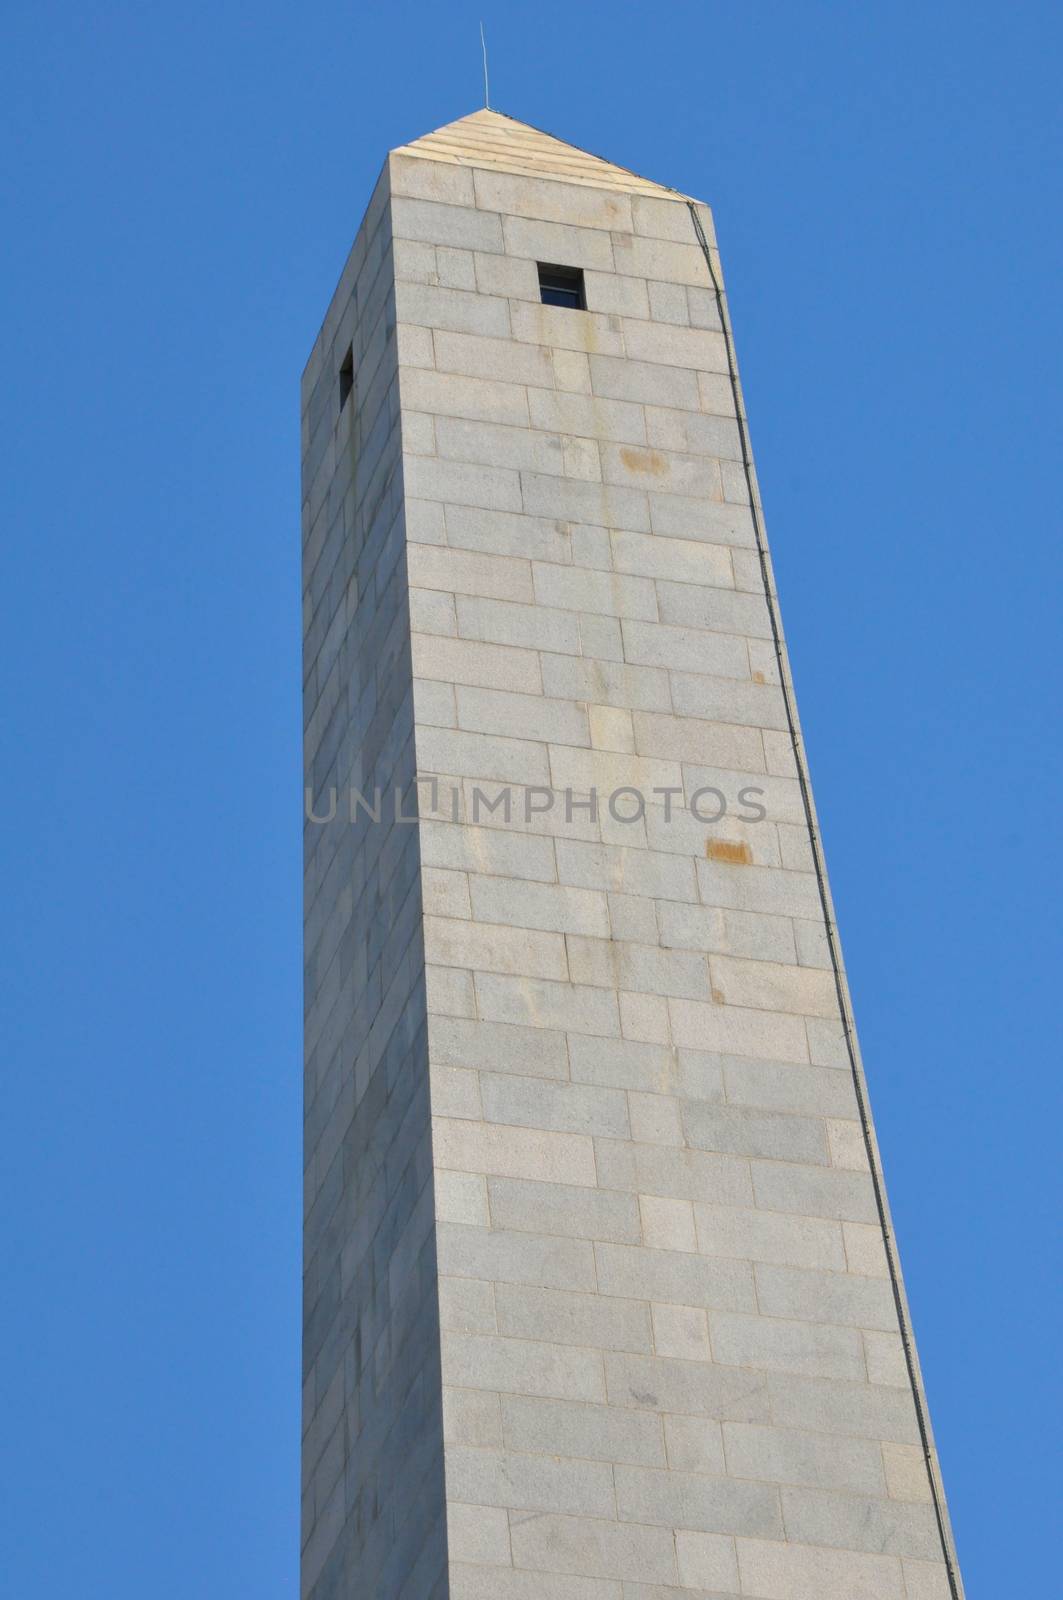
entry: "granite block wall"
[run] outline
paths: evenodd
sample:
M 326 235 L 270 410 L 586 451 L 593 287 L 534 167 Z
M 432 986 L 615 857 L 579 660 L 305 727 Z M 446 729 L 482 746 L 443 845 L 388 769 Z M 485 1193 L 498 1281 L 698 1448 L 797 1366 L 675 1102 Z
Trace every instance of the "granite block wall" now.
M 350 795 L 412 791 L 415 761 L 390 212 L 386 173 L 368 210 L 305 375 L 303 389 L 306 1049 L 305 1074 L 304 1390 L 302 1594 L 309 1600 L 446 1595 L 441 1393 L 418 831 L 384 808 L 377 823 L 350 802 Z M 348 358 L 354 381 L 341 406 L 341 371 Z

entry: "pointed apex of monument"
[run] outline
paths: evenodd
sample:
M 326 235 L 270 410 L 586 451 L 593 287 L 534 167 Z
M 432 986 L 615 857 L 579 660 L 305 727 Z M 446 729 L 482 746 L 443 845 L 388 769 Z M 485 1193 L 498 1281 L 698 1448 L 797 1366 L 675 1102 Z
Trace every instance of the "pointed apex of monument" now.
M 638 175 L 496 110 L 482 108 L 394 150 L 392 154 L 533 177 L 545 178 L 597 188 L 683 201 L 692 198 Z

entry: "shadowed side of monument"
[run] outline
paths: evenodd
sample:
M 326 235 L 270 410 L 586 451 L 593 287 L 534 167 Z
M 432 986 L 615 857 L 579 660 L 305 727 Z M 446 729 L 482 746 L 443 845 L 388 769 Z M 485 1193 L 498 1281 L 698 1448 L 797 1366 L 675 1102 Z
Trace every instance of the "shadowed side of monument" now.
M 302 1589 L 316 1600 L 446 1595 L 440 1352 L 432 1176 L 419 836 L 388 807 L 374 823 L 350 809 L 350 793 L 410 793 L 415 759 L 389 186 L 386 171 L 373 196 L 303 379 L 304 694 L 307 807 L 305 865 L 306 1059 L 305 1063 L 304 1388 Z

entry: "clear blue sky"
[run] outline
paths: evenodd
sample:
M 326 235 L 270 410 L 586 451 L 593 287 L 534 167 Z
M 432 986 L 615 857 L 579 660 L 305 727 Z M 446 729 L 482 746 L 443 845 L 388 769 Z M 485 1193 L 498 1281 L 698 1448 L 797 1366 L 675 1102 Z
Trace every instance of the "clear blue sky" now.
M 4 27 L 0 88 L 6 245 L 2 262 L 3 642 L 6 657 L 4 1239 L 2 1518 L 7 1592 L 29 1600 L 287 1600 L 297 1592 L 300 1164 L 299 373 L 385 151 L 480 104 L 479 15 L 487 18 L 495 105 L 714 205 L 797 686 L 907 1280 L 970 1598 L 1049 1594 L 1059 1573 L 1047 1472 L 1058 1339 L 1050 1262 L 1059 1108 L 1058 778 L 1060 241 L 1058 87 L 1062 12 L 1049 4 L 924 3 L 470 4 L 75 4 L 11 0 Z

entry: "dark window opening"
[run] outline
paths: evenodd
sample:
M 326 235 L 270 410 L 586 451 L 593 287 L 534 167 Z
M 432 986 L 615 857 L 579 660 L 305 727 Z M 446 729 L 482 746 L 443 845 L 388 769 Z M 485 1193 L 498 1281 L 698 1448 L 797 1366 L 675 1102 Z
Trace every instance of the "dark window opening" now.
M 354 383 L 353 346 L 347 352 L 340 368 L 339 377 L 339 401 L 341 412 L 353 389 Z
M 581 269 L 538 263 L 538 271 L 541 299 L 544 304 L 580 309 L 584 309 L 586 305 L 584 290 L 584 275 Z

